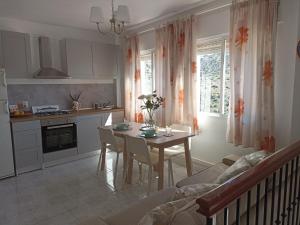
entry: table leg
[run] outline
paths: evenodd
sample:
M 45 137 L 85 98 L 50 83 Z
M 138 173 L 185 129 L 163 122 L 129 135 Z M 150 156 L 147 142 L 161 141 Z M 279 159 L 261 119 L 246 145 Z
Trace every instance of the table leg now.
M 103 171 L 105 167 L 106 155 L 106 143 L 102 143 L 101 154 L 100 152 L 101 156 L 101 171 Z
M 161 147 L 159 149 L 159 154 L 158 171 L 158 190 L 159 190 L 163 189 L 164 181 L 164 149 L 165 148 Z
M 133 163 L 133 154 L 131 153 L 128 154 L 128 160 L 127 158 L 128 164 L 127 179 L 127 183 L 130 184 L 132 183 L 132 179 Z
M 192 175 L 192 163 L 190 151 L 189 146 L 189 141 L 187 137 L 184 141 L 185 156 L 186 162 L 187 175 L 190 176 Z
M 128 161 L 127 156 L 128 158 L 127 153 L 127 147 L 126 138 L 123 138 L 124 142 L 123 155 L 123 177 L 124 183 L 127 183 L 127 165 Z

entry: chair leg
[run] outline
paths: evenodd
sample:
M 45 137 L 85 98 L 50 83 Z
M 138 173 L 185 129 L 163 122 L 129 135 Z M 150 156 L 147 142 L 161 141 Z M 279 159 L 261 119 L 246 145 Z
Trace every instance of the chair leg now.
M 147 195 L 148 197 L 151 191 L 152 183 L 152 166 L 149 166 L 148 175 L 148 186 Z
M 99 159 L 97 167 L 97 175 L 98 175 L 100 171 L 101 159 L 102 155 L 102 151 L 100 151 Z
M 143 175 L 142 171 L 143 167 L 142 169 L 142 163 L 138 162 L 139 172 L 139 181 L 141 185 L 143 182 Z
M 114 181 L 114 186 L 116 186 L 115 183 L 116 183 L 117 173 L 118 166 L 119 156 L 119 152 L 117 152 L 116 162 L 114 174 L 114 178 L 113 183 Z
M 168 161 L 168 183 L 169 187 L 174 186 L 174 178 L 173 174 L 172 161 L 170 158 Z

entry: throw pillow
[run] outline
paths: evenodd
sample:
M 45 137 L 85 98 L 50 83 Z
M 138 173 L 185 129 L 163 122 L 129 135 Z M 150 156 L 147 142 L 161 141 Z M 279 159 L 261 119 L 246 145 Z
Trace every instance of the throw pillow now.
M 239 159 L 231 166 L 224 171 L 215 181 L 215 183 L 222 184 L 229 180 L 230 179 L 251 168 L 251 164 L 246 160 L 245 156 L 244 156 Z
M 270 154 L 265 151 L 256 151 L 256 152 L 246 155 L 245 158 L 252 167 L 256 165 L 269 155 Z

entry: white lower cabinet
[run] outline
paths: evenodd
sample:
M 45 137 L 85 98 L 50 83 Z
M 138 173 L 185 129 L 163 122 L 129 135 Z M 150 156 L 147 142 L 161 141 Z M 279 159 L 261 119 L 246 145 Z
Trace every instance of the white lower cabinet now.
M 100 139 L 98 131 L 98 127 L 111 125 L 114 123 L 123 122 L 124 115 L 124 111 L 116 112 L 109 112 L 105 113 L 105 112 L 95 115 L 91 115 L 81 116 L 77 118 L 77 131 L 78 153 L 80 154 L 87 153 L 98 150 L 101 148 Z
M 78 117 L 77 128 L 77 137 L 78 153 L 81 154 L 90 152 L 101 149 L 100 148 L 100 141 L 97 128 L 102 125 L 102 117 L 99 113 L 99 115 L 94 115 L 82 116 Z
M 40 121 L 31 121 L 27 122 L 18 122 L 12 124 L 13 136 L 14 149 L 15 157 L 15 163 L 17 175 L 18 174 L 42 168 L 42 147 L 41 128 Z

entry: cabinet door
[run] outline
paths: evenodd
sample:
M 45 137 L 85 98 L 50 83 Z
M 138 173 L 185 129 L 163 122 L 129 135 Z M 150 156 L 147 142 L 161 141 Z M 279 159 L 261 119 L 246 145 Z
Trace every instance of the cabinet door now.
M 98 127 L 101 126 L 101 115 L 94 115 L 90 116 L 82 116 L 78 118 L 77 129 L 78 146 L 78 150 L 79 154 L 91 152 L 100 149 L 100 140 L 98 132 Z
M 68 74 L 74 78 L 87 79 L 92 78 L 94 77 L 93 73 L 92 58 L 92 43 L 87 41 L 73 40 L 69 39 L 67 40 L 66 41 L 66 55 L 67 53 L 66 59 Z
M 13 135 L 14 147 L 16 166 L 17 173 L 27 172 L 33 170 L 42 168 L 42 146 L 41 131 L 39 121 L 34 121 L 32 122 L 22 122 L 13 124 Z
M 21 33 L 6 31 L 1 31 L 2 53 L 2 63 L 5 69 L 8 78 L 25 78 L 30 76 L 31 60 L 29 35 Z
M 9 122 L 5 123 L 1 123 L 0 121 L 0 128 L 1 132 L 0 139 L 1 147 L 0 151 L 1 155 L 0 160 L 0 179 L 3 177 L 9 176 L 14 174 L 14 168 L 13 153 L 11 139 L 10 125 Z
M 93 46 L 93 67 L 94 73 L 96 78 L 103 79 L 112 79 L 116 76 L 117 72 L 117 46 L 113 45 L 106 44 L 94 43 Z

